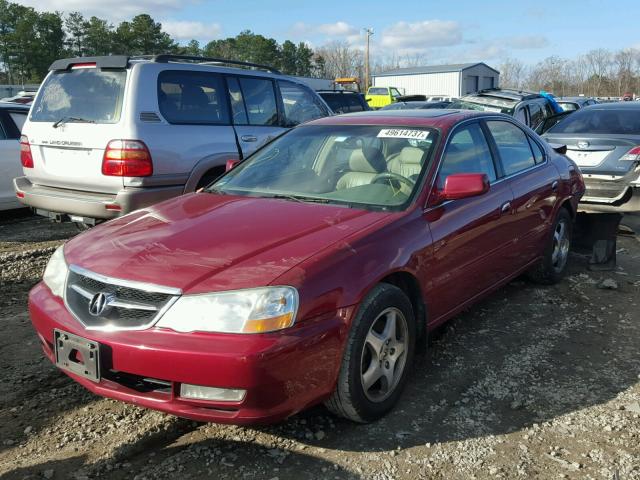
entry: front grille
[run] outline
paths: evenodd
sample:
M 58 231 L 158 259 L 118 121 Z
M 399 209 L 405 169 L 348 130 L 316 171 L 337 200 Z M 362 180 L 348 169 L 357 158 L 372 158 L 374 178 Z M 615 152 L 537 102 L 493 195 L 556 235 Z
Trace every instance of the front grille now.
M 180 292 L 174 289 L 107 278 L 73 266 L 69 270 L 65 295 L 66 304 L 70 311 L 89 329 L 141 329 L 149 327 L 155 322 L 166 307 L 176 299 Z

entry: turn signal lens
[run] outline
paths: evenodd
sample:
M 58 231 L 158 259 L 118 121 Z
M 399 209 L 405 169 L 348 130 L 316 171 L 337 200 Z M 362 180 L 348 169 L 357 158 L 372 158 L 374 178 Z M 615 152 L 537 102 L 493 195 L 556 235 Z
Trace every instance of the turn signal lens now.
M 198 400 L 222 401 L 239 402 L 245 398 L 246 390 L 242 389 L 228 389 L 222 388 L 201 386 L 188 384 L 181 384 L 180 389 L 180 397 Z
M 34 168 L 34 164 L 29 142 L 28 137 L 23 134 L 20 139 L 20 157 L 22 166 L 26 168 Z
M 102 170 L 103 175 L 110 176 L 133 177 L 140 177 L 151 176 L 153 173 L 153 166 L 150 153 L 144 142 L 136 140 L 113 140 L 108 143 L 103 157 Z

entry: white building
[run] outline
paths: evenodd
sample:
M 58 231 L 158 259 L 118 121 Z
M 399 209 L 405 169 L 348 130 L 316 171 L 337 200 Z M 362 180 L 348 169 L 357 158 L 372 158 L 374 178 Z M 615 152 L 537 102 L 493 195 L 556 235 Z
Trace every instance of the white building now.
M 457 98 L 467 94 L 476 92 L 483 89 L 498 87 L 500 72 L 483 63 L 467 63 L 465 64 L 458 64 L 416 67 L 394 69 L 381 73 L 372 75 L 373 86 L 388 87 L 395 87 L 402 93 L 406 95 L 446 96 Z

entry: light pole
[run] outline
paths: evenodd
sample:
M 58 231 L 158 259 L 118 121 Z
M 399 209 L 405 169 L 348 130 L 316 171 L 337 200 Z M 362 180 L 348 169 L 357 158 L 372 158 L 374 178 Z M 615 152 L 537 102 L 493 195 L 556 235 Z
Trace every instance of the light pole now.
M 364 92 L 366 93 L 368 89 L 369 85 L 370 69 L 369 57 L 370 45 L 370 38 L 374 33 L 373 28 L 369 27 L 363 29 L 366 35 L 366 39 L 365 62 L 365 67 Z

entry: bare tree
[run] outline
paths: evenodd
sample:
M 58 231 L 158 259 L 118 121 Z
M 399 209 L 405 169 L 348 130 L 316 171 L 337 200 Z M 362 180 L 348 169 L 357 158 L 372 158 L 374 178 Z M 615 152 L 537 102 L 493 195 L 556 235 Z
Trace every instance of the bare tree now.
M 608 83 L 608 78 L 607 74 L 612 61 L 610 51 L 605 49 L 595 49 L 588 52 L 584 57 L 587 68 L 588 80 L 587 80 L 591 95 L 596 96 L 601 96 L 604 92 L 604 87 Z
M 329 78 L 346 77 L 357 77 L 362 78 L 363 74 L 363 55 L 362 51 L 352 47 L 346 42 L 333 42 L 315 50 L 315 54 L 324 60 L 324 75 Z
M 500 84 L 505 87 L 521 89 L 523 85 L 526 69 L 523 63 L 518 59 L 507 57 L 501 63 L 498 68 L 500 72 Z

